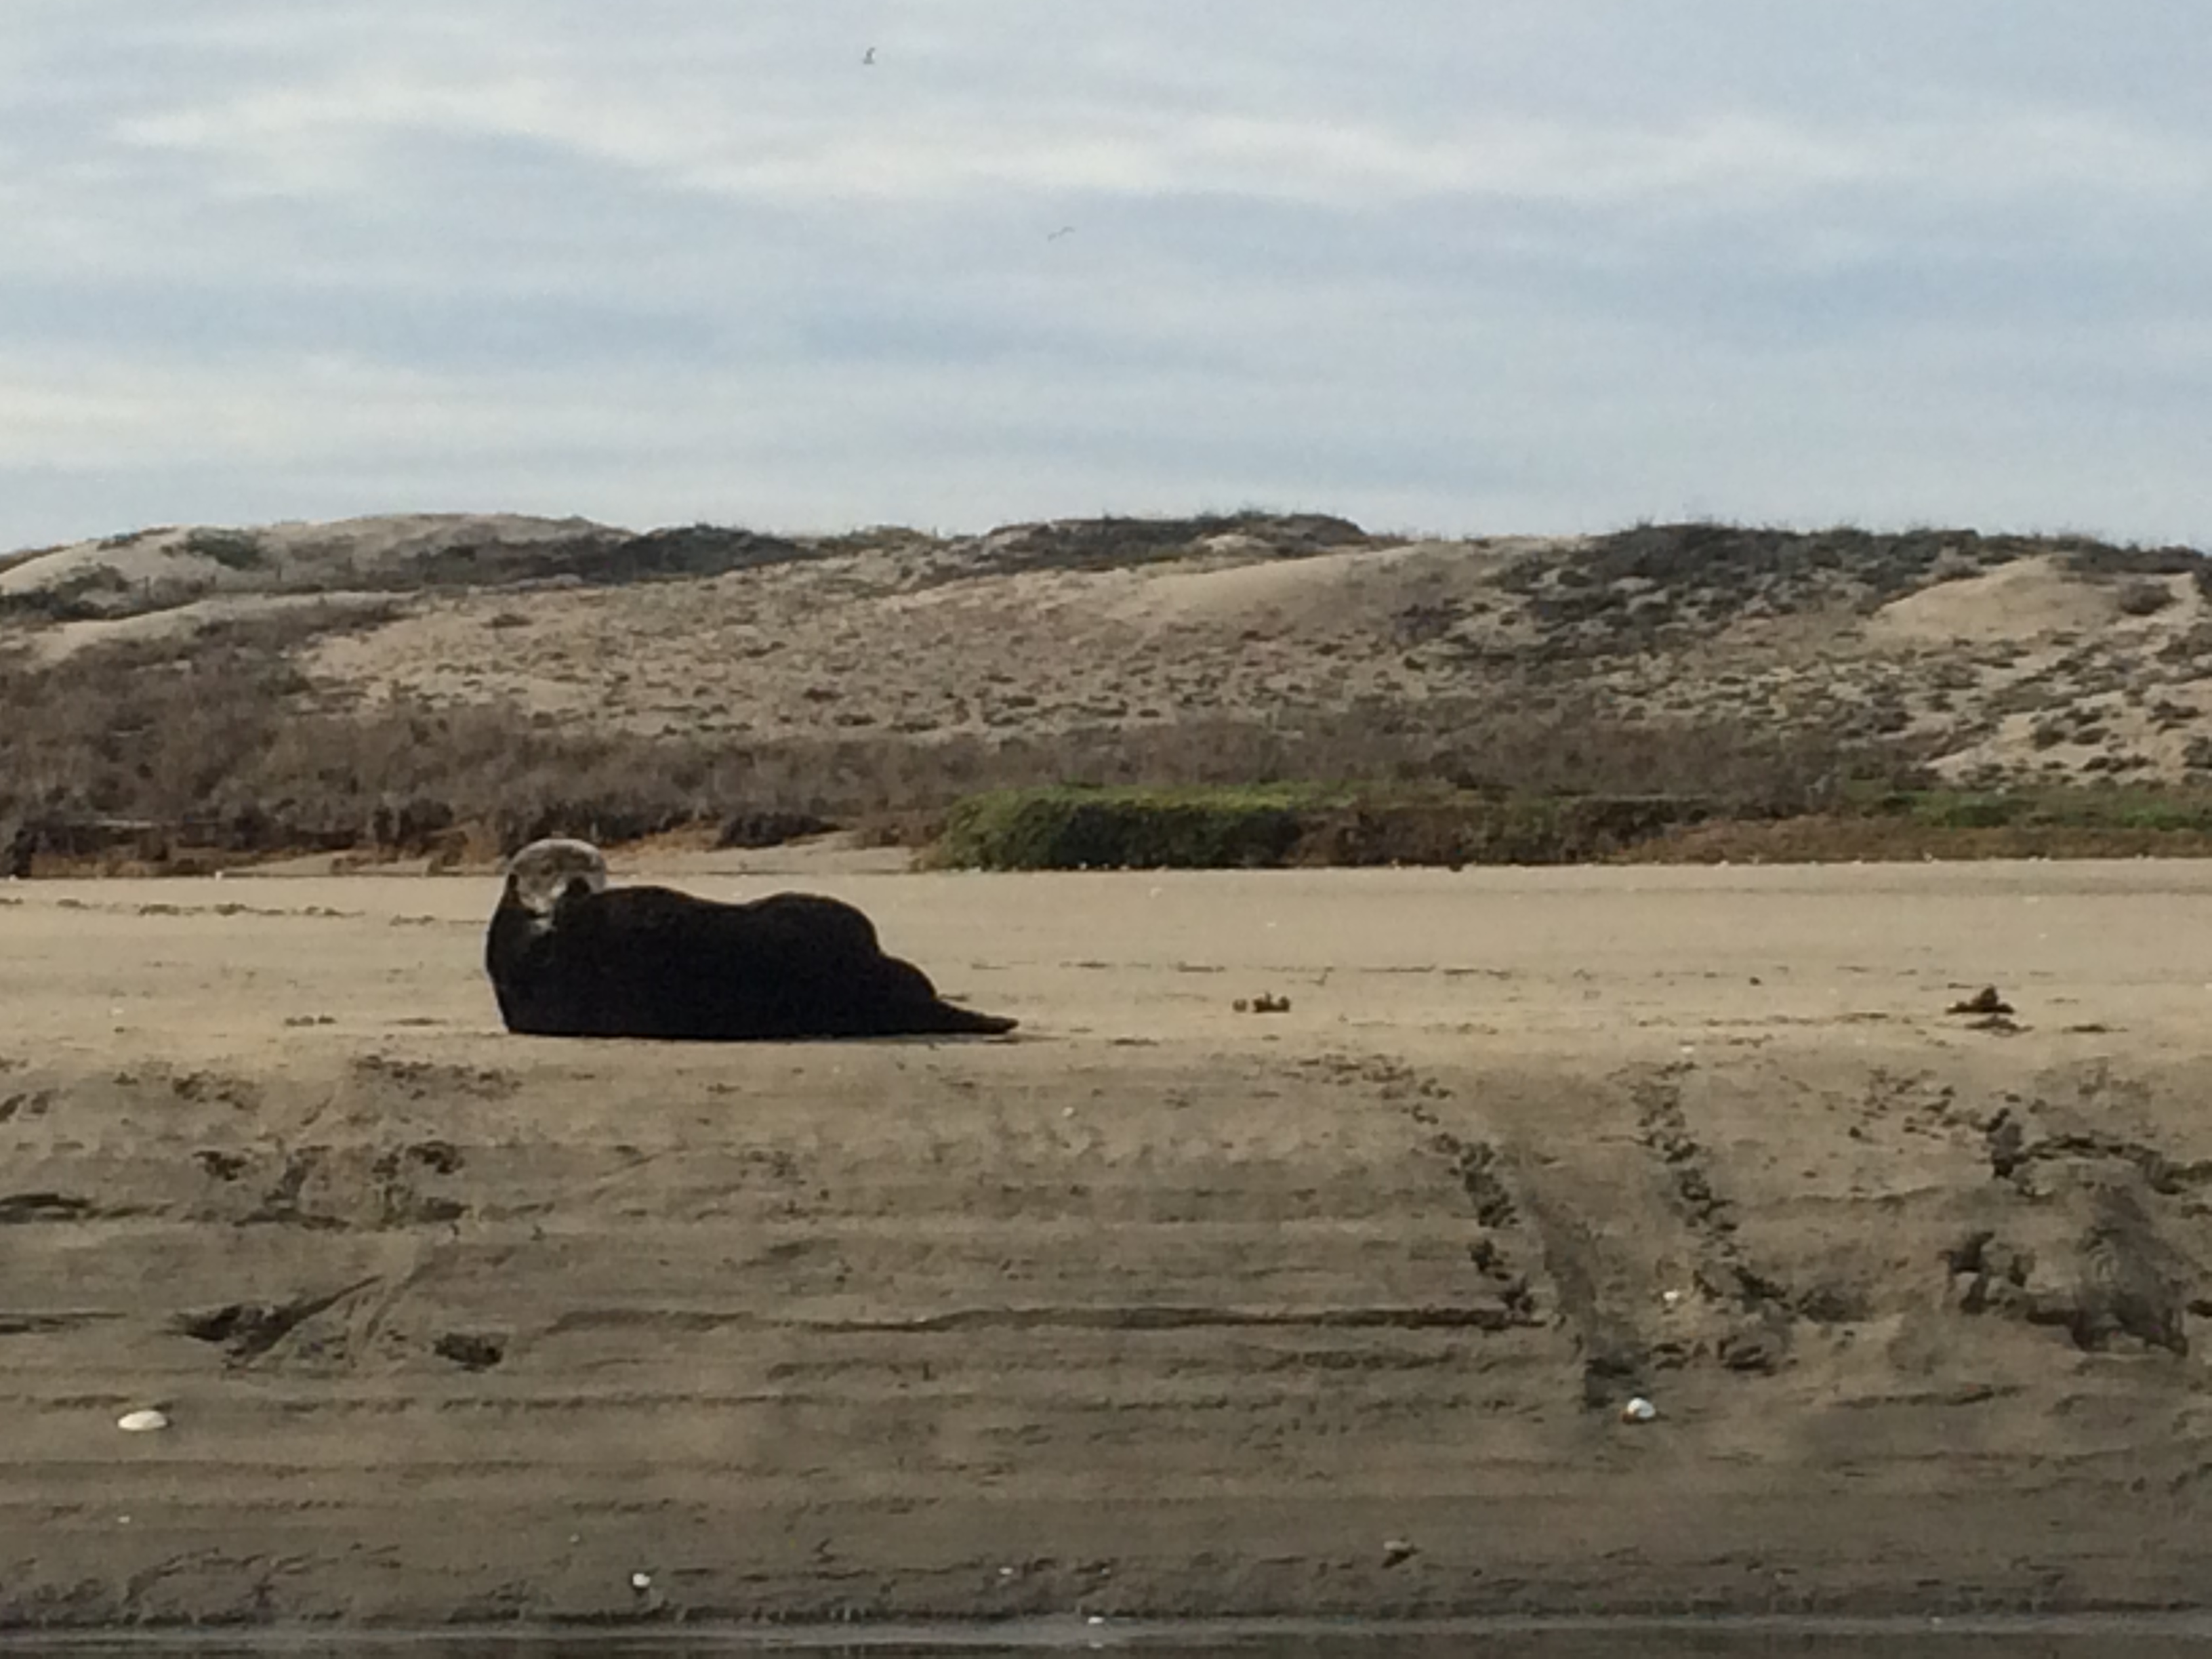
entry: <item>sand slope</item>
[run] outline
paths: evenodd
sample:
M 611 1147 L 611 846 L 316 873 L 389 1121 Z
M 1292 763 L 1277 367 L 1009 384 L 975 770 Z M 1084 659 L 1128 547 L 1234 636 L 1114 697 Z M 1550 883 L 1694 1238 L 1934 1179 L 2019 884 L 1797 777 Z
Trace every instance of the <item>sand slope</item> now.
M 2203 963 L 2212 871 L 2153 865 L 832 879 L 953 995 L 1024 1018 L 1017 1041 L 707 1048 L 534 1042 L 499 1035 L 475 963 L 487 883 L 369 878 L 1 887 L 0 1619 L 11 1622 L 1054 1612 L 2022 1607 L 2199 1599 L 2207 1566 L 2201 1480 L 2212 1458 L 2199 1297 L 2212 1295 Z M 1942 1007 L 1995 976 L 2018 1006 L 2018 1033 L 1975 1030 Z M 167 1432 L 120 1434 L 118 1413 L 158 1402 Z M 1261 991 L 1291 999 L 1279 1016 L 1232 1008 Z M 1617 1407 L 1640 1391 L 1661 1416 L 1631 1426 Z

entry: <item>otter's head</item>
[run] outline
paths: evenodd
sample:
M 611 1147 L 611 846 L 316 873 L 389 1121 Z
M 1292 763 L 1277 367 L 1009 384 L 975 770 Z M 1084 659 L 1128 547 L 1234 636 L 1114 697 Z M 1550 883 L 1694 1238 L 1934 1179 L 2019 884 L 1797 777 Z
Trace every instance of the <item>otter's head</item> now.
M 508 864 L 506 897 L 544 923 L 549 922 L 558 901 L 579 881 L 593 894 L 604 890 L 607 883 L 606 864 L 599 850 L 586 842 L 574 839 L 558 838 L 537 841 L 518 852 Z

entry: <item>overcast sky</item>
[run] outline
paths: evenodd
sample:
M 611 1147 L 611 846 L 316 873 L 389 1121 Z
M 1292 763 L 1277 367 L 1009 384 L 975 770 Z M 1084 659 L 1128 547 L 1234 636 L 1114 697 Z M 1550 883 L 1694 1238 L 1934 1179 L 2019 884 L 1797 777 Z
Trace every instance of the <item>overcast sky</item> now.
M 1555 532 L 1696 514 L 1789 523 L 1952 523 L 2212 544 L 2212 33 L 2202 0 L 0 0 L 0 547 L 149 526 L 463 508 L 823 530 L 890 520 L 957 530 L 1030 516 L 1269 506 L 1339 511 L 1379 529 Z

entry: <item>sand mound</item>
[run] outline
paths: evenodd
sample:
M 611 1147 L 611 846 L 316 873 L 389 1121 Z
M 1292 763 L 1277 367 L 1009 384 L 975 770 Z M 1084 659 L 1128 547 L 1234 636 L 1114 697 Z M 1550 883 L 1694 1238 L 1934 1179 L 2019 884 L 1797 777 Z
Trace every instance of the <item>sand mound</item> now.
M 2107 625 L 2120 615 L 2118 590 L 2110 584 L 2092 582 L 2066 569 L 2054 556 L 2021 559 L 1986 573 L 1937 584 L 1885 605 L 1867 621 L 1868 639 L 1879 643 L 1942 643 L 1954 641 L 1990 641 L 2066 633 L 2082 633 Z M 2167 581 L 2180 585 L 2186 579 L 2168 577 Z
M 314 619 L 312 626 L 373 617 L 395 605 L 392 596 L 380 594 L 341 592 L 286 594 L 232 594 L 197 600 L 167 608 L 120 617 L 63 623 L 31 635 L 31 648 L 40 660 L 55 663 L 85 650 L 112 645 L 147 645 L 187 640 L 206 630 L 228 624 L 274 622 L 294 617 Z
M 1388 632 L 1395 620 L 1417 607 L 1470 600 L 1511 555 L 1490 543 L 1420 542 L 1304 558 L 1197 569 L 1177 568 L 1135 573 L 1133 589 L 1110 601 L 1106 613 L 1115 620 L 1144 628 L 1195 627 L 1326 634 L 1360 630 Z
M 434 514 L 379 515 L 326 523 L 289 522 L 248 528 L 164 527 L 83 542 L 25 556 L 0 569 L 0 600 L 44 608 L 60 617 L 122 617 L 174 608 L 214 595 L 327 592 L 405 585 L 422 562 L 459 550 L 531 550 L 599 543 L 629 533 L 580 519 L 556 520 L 512 514 Z

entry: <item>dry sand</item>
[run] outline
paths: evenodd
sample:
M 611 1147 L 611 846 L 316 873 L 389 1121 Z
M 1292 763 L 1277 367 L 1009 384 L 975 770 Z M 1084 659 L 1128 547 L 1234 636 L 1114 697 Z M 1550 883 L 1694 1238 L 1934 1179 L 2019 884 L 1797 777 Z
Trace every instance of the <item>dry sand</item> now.
M 890 1615 L 2142 1606 L 2203 1599 L 2212 1418 L 2191 1304 L 2208 1285 L 2212 868 L 2153 865 L 828 878 L 954 995 L 1024 1020 L 1009 1042 L 707 1048 L 544 1042 L 502 1036 L 477 963 L 489 882 L 365 878 L 0 886 L 0 1619 L 10 1622 Z M 2021 1030 L 1975 1030 L 1945 1006 L 1995 979 Z M 154 1404 L 168 1430 L 119 1433 L 119 1413 Z

